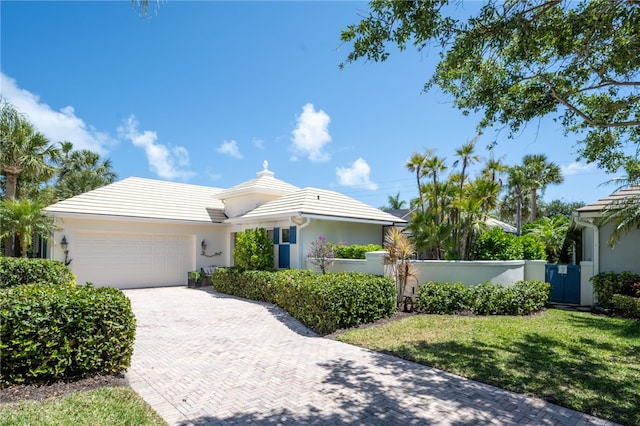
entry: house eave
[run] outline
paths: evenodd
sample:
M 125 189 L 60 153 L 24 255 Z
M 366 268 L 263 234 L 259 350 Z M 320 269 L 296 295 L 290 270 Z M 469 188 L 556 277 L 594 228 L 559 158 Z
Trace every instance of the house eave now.
M 62 211 L 45 210 L 45 214 L 54 218 L 93 219 L 104 219 L 116 221 L 138 222 L 153 223 L 166 223 L 190 225 L 197 224 L 220 226 L 226 226 L 225 222 L 217 222 L 201 220 L 175 219 L 140 216 L 131 216 L 95 213 L 82 213 Z

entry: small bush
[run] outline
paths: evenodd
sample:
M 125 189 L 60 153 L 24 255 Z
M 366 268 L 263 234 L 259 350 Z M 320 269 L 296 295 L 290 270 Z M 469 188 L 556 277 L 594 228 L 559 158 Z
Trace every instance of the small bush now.
M 33 283 L 54 285 L 75 283 L 75 277 L 71 270 L 60 261 L 45 259 L 30 259 L 7 257 L 0 257 L 0 288 L 6 288 L 13 287 L 24 284 L 31 284 Z
M 591 280 L 598 299 L 598 303 L 602 306 L 607 308 L 611 307 L 611 302 L 613 295 L 618 294 L 630 296 L 635 296 L 635 286 L 640 280 L 640 275 L 626 271 L 621 273 L 609 272 L 600 273 L 592 277 Z
M 548 300 L 550 291 L 550 284 L 539 281 L 520 281 L 509 287 L 488 283 L 467 287 L 460 283 L 445 283 L 429 282 L 419 286 L 416 302 L 416 307 L 419 312 L 441 314 L 454 314 L 466 311 L 479 315 L 527 315 L 538 311 L 544 307 Z
M 611 299 L 610 306 L 615 314 L 615 315 L 628 318 L 636 318 L 640 319 L 640 298 L 624 295 L 618 294 L 614 294 Z
M 416 298 L 416 309 L 421 312 L 433 314 L 455 314 L 469 309 L 467 303 L 469 298 L 467 294 L 468 292 L 463 283 L 441 283 L 431 281 L 419 286 Z
M 365 253 L 370 252 L 376 251 L 380 251 L 384 250 L 382 246 L 376 244 L 362 245 L 357 245 L 337 245 L 334 250 L 334 254 L 335 258 L 344 259 L 365 259 Z
M 395 308 L 396 289 L 393 280 L 378 276 L 360 273 L 338 273 L 316 274 L 311 271 L 289 270 L 272 272 L 262 271 L 244 271 L 232 268 L 217 268 L 212 277 L 213 286 L 217 291 L 242 297 L 276 304 L 309 327 L 320 333 L 329 333 L 335 330 L 373 321 L 391 314 Z
M 135 333 L 135 319 L 128 299 L 120 290 L 113 288 L 94 288 L 90 286 L 30 284 L 0 290 L 0 300 L 4 301 L 0 315 L 0 384 L 27 383 L 40 383 L 99 374 L 120 373 L 130 365 Z

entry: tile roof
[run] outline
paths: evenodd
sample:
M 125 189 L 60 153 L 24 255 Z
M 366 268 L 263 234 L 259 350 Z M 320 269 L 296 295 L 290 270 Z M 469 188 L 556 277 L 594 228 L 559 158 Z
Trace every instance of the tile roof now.
M 582 207 L 576 210 L 579 213 L 597 213 L 602 211 L 605 207 L 613 202 L 619 201 L 632 196 L 640 196 L 640 186 L 630 186 L 630 187 L 619 190 L 612 194 L 595 202 Z
M 223 200 L 244 195 L 249 195 L 257 193 L 275 195 L 288 195 L 300 189 L 300 188 L 274 177 L 274 173 L 268 170 L 265 163 L 263 171 L 257 173 L 257 177 L 222 191 L 216 194 L 216 198 Z
M 361 222 L 386 223 L 404 223 L 404 220 L 342 194 L 332 191 L 308 187 L 300 190 L 276 200 L 266 203 L 238 218 L 229 219 L 228 222 L 241 222 L 268 219 L 286 216 L 320 216 L 327 219 L 351 220 Z
M 223 189 L 210 187 L 132 177 L 114 183 L 62 201 L 49 206 L 45 210 L 52 214 L 62 216 L 68 214 L 112 216 L 215 223 L 220 223 L 226 219 L 223 202 L 214 197 Z

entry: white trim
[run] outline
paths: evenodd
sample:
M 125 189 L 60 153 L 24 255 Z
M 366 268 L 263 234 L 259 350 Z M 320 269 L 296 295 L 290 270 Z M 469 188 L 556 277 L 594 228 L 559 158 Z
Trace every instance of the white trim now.
M 152 223 L 192 224 L 205 224 L 217 226 L 229 226 L 224 222 L 215 222 L 178 219 L 167 219 L 150 217 L 124 216 L 94 213 L 75 213 L 49 210 L 45 210 L 45 214 L 51 217 L 65 219 L 63 218 L 96 219 L 105 219 L 117 221 L 126 221 Z

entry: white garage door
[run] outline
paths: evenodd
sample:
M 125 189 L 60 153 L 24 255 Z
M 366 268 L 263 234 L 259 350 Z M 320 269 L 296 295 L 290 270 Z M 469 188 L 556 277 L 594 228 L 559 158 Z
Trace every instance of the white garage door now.
M 124 288 L 184 285 L 187 280 L 187 272 L 195 268 L 195 236 L 189 235 L 133 233 L 113 232 L 88 232 L 78 231 L 75 236 L 74 253 L 69 253 L 73 261 L 70 266 L 76 275 L 78 283 L 93 282 L 95 286 L 108 286 Z

